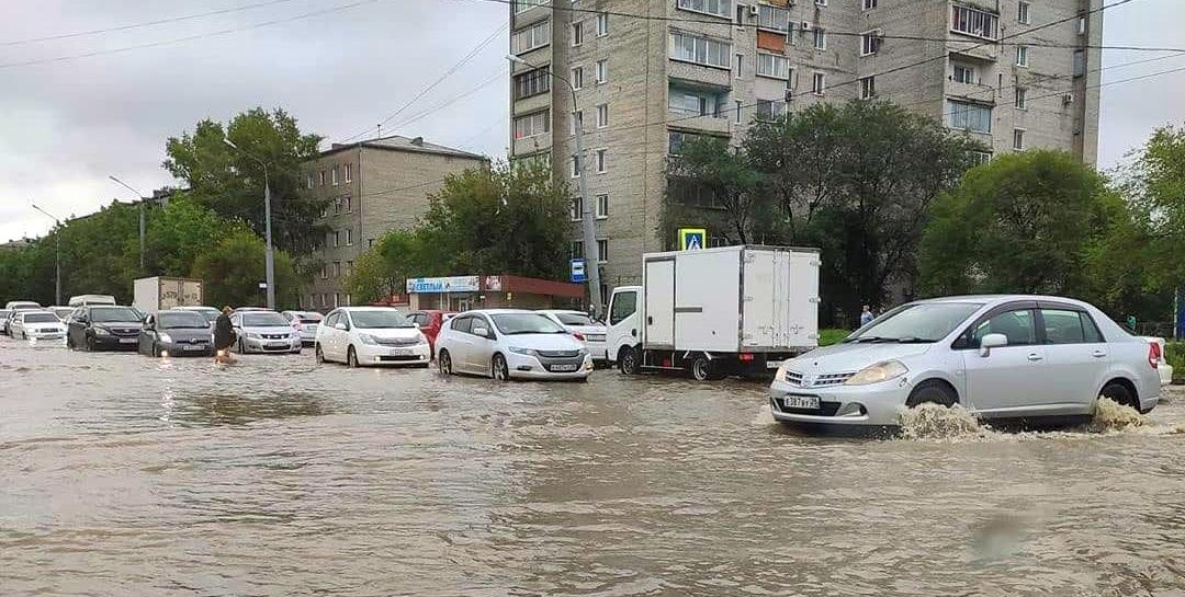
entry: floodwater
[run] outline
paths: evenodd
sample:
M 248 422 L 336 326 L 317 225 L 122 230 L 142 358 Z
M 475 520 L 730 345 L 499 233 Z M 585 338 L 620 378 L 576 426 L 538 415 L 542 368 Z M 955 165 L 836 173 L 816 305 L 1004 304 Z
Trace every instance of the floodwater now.
M 1024 434 L 968 429 L 936 439 L 841 439 L 792 433 L 770 422 L 762 385 L 737 381 L 709 384 L 659 377 L 630 378 L 599 370 L 589 384 L 494 383 L 483 379 L 442 378 L 430 370 L 357 370 L 314 364 L 312 357 L 245 356 L 234 366 L 217 368 L 207 359 L 162 361 L 131 354 L 87 354 L 0 338 L 0 595 L 335 595 L 585 595 L 589 596 L 742 595 L 1151 595 L 1185 596 L 1185 394 L 1173 394 L 1140 426 Z

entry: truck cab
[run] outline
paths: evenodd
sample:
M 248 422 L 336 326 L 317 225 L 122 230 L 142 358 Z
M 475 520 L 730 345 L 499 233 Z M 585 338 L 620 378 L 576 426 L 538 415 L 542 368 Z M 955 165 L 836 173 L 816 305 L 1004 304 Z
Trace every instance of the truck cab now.
M 614 289 L 610 300 L 607 319 L 606 347 L 607 357 L 611 366 L 621 366 L 623 357 L 636 357 L 633 353 L 643 342 L 642 313 L 642 298 L 643 286 L 622 286 Z

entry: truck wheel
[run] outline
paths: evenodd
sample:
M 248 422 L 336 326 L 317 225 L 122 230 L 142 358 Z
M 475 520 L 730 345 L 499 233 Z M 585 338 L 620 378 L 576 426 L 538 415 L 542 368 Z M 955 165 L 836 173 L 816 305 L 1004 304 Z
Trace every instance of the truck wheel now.
M 620 370 L 623 374 L 630 375 L 634 375 L 639 372 L 638 353 L 634 348 L 627 346 L 620 349 L 618 356 L 618 361 Z
M 712 371 L 712 364 L 710 359 L 705 355 L 702 354 L 695 357 L 691 365 L 690 371 L 693 378 L 698 381 L 707 381 L 713 378 Z

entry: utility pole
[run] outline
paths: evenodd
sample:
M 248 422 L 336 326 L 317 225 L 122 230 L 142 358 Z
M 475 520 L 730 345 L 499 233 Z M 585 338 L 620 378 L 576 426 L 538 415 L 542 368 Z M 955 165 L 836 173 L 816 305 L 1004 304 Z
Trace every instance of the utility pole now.
M 574 167 L 582 203 L 583 252 L 588 281 L 590 301 L 593 313 L 597 318 L 601 318 L 603 308 L 601 290 L 599 262 L 599 248 L 596 240 L 595 225 L 595 205 L 596 199 L 588 194 L 586 178 L 584 174 L 584 164 L 583 119 L 578 108 L 576 88 L 570 81 L 554 73 L 550 67 L 538 67 L 518 56 L 508 54 L 507 59 L 513 63 L 521 64 L 546 71 L 550 76 L 566 84 L 571 92 L 572 100 L 572 115 L 575 121 L 575 130 L 576 154 Z
M 109 179 L 130 190 L 138 196 L 139 214 L 139 266 L 141 275 L 146 275 L 145 260 L 145 247 L 146 225 L 145 203 L 146 199 L 144 195 L 134 188 L 117 178 L 113 175 L 109 175 Z
M 54 220 L 57 227 L 55 234 L 55 306 L 63 306 L 62 298 L 60 248 L 60 238 L 62 230 L 61 221 L 57 218 L 31 202 L 32 208 Z
M 264 202 L 265 212 L 265 240 L 266 244 L 265 253 L 265 270 L 267 290 L 267 307 L 272 310 L 276 309 L 275 290 L 274 255 L 272 237 L 270 178 L 267 165 L 265 161 L 235 145 L 229 138 L 224 137 L 224 143 L 237 151 L 259 163 L 263 169 L 265 178 Z

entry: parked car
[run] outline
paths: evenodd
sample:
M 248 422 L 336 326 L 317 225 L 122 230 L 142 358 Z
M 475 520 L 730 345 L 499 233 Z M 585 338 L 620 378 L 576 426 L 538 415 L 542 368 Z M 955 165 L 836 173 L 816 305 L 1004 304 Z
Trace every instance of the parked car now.
M 127 350 L 135 350 L 138 344 L 143 315 L 133 308 L 125 306 L 102 306 L 81 306 L 73 312 L 68 323 L 67 347 L 90 351 L 104 349 Z
M 299 335 L 285 318 L 275 311 L 253 309 L 246 311 L 236 311 L 230 318 L 238 338 L 236 344 L 232 347 L 235 351 L 243 354 L 255 352 L 264 353 L 290 353 L 297 354 L 301 352 L 302 344 Z
M 221 313 L 221 311 L 213 307 L 205 306 L 183 306 L 179 307 L 175 307 L 170 310 L 179 310 L 200 313 L 207 322 L 211 328 L 218 317 Z
M 142 354 L 155 357 L 170 356 L 214 356 L 213 334 L 205 318 L 198 312 L 175 309 L 156 312 L 147 316 L 138 338 L 138 351 Z
M 606 327 L 604 323 L 595 321 L 585 312 L 574 310 L 540 310 L 539 313 L 543 314 L 569 331 L 578 339 L 583 341 L 596 363 L 607 363 Z
M 500 380 L 517 378 L 530 379 L 568 379 L 586 381 L 593 369 L 593 360 L 584 344 L 561 326 L 542 314 L 520 310 L 477 310 L 463 313 L 446 322 L 437 339 L 437 360 L 441 374 L 464 373 L 487 376 Z
M 45 309 L 52 312 L 62 321 L 65 323 L 76 308 L 71 307 L 52 306 Z
M 1091 415 L 1099 395 L 1147 413 L 1158 403 L 1160 347 L 1133 336 L 1094 307 L 1081 301 L 1055 297 L 1010 295 L 952 297 L 908 303 L 891 310 L 837 344 L 784 361 L 770 387 L 770 401 L 774 419 L 784 422 L 843 426 L 897 426 L 900 410 L 926 403 L 961 406 L 986 419 L 1023 419 Z
M 3 309 L 10 311 L 25 310 L 29 309 L 36 310 L 40 310 L 43 308 L 39 303 L 31 301 L 8 301 Z
M 9 310 L 0 310 L 0 334 L 8 335 L 8 327 L 10 318 L 13 312 Z
M 407 318 L 419 326 L 421 332 L 427 337 L 433 356 L 435 356 L 435 343 L 438 335 L 444 322 L 458 314 L 456 312 L 437 310 L 420 310 L 410 312 L 406 314 Z
M 1160 377 L 1161 385 L 1166 386 L 1172 384 L 1174 369 L 1167 361 L 1166 356 L 1166 339 L 1159 337 L 1140 337 L 1147 342 L 1157 344 L 1160 355 L 1158 366 L 1158 370 Z
M 315 342 L 319 325 L 324 318 L 320 313 L 305 311 L 285 311 L 280 313 L 290 322 L 292 326 L 299 334 L 304 345 L 313 345 Z
M 114 306 L 118 303 L 113 296 L 105 295 L 89 294 L 85 295 L 72 296 L 67 303 L 68 306 L 78 308 L 76 307 L 96 305 Z
M 351 367 L 375 365 L 408 365 L 428 367 L 431 357 L 431 352 L 427 338 L 413 323 L 395 309 L 384 307 L 341 307 L 330 312 L 319 327 L 315 343 L 317 362 L 332 361 L 343 362 Z
M 65 337 L 66 329 L 62 322 L 54 313 L 47 310 L 40 311 L 32 310 L 20 310 L 15 313 L 11 322 L 12 337 L 21 339 L 60 340 Z

